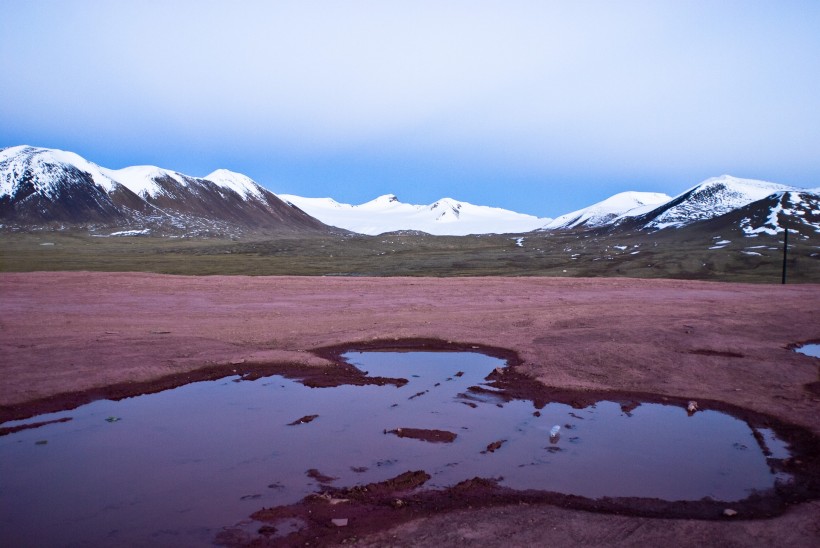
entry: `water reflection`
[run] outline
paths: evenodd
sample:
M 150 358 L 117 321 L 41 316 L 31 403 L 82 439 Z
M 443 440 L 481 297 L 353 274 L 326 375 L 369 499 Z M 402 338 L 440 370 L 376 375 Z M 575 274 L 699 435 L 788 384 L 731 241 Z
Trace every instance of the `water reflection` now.
M 795 349 L 797 352 L 805 354 L 813 357 L 820 358 L 820 344 L 805 344 Z
M 615 402 L 602 401 L 581 410 L 554 403 L 537 410 L 530 401 L 506 402 L 491 391 L 470 391 L 472 385 L 486 388 L 484 378 L 503 361 L 477 353 L 349 352 L 344 358 L 370 375 L 408 378 L 405 386 L 348 386 L 312 389 L 278 376 L 239 382 L 238 378 L 195 383 L 165 392 L 117 401 L 98 401 L 72 411 L 31 418 L 31 423 L 71 416 L 71 422 L 54 423 L 0 437 L 0 541 L 1 545 L 128 544 L 177 545 L 207 543 L 221 526 L 236 523 L 263 506 L 290 504 L 319 489 L 322 483 L 344 486 L 382 481 L 408 470 L 424 470 L 433 476 L 427 487 L 443 488 L 472 477 L 501 478 L 501 484 L 518 489 L 549 490 L 595 498 L 604 496 L 655 497 L 670 500 L 696 500 L 706 497 L 732 502 L 771 488 L 781 478 L 771 472 L 765 451 L 774 459 L 788 456 L 787 446 L 770 431 L 755 432 L 745 423 L 725 414 L 707 410 L 688 416 L 685 408 L 646 403 L 625 409 Z M 455 437 L 435 443 L 394 434 L 399 429 L 448 431 Z

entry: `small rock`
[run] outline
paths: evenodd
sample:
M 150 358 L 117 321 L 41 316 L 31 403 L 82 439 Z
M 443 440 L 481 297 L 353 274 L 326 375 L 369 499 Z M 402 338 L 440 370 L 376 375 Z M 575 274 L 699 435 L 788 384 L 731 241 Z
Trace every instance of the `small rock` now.
M 269 525 L 264 525 L 258 529 L 258 533 L 264 536 L 270 536 L 276 534 L 277 531 L 276 527 Z
M 698 411 L 698 403 L 693 400 L 688 402 L 687 407 L 687 411 L 689 415 L 691 415 Z
M 331 505 L 336 505 L 348 502 L 351 500 L 349 499 L 335 498 L 329 493 L 322 493 L 314 495 L 314 498 L 324 501 Z
M 344 527 L 348 525 L 348 518 L 333 518 L 331 521 L 333 525 L 337 526 L 338 527 Z
M 507 440 L 499 440 L 492 443 L 487 446 L 486 450 L 481 452 L 482 454 L 491 453 L 492 453 L 499 449 Z
M 325 475 L 316 469 L 310 469 L 306 471 L 306 475 L 320 483 L 330 483 L 338 479 L 338 478 Z
M 296 420 L 290 423 L 287 424 L 289 425 L 295 425 L 306 424 L 311 422 L 317 418 L 319 417 L 318 413 L 317 415 L 307 415 Z
M 723 515 L 727 517 L 731 517 L 735 516 L 739 513 L 733 509 L 729 508 L 728 508 L 723 511 Z

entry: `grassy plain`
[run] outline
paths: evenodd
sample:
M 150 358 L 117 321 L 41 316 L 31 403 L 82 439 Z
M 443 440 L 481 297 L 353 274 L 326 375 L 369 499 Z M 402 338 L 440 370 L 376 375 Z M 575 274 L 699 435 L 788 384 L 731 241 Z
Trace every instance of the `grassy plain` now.
M 667 278 L 766 283 L 780 283 L 782 268 L 782 236 L 745 237 L 740 233 L 713 234 L 673 229 L 653 233 L 639 232 L 609 233 L 582 231 L 453 237 L 408 233 L 396 233 L 373 236 L 356 235 L 304 236 L 248 235 L 239 239 L 91 235 L 88 231 L 3 232 L 0 236 L 0 272 L 48 271 L 128 271 L 188 275 L 254 275 L 427 276 L 561 276 L 576 277 L 619 276 L 639 278 Z M 820 242 L 805 235 L 792 234 L 786 273 L 790 283 L 820 282 Z

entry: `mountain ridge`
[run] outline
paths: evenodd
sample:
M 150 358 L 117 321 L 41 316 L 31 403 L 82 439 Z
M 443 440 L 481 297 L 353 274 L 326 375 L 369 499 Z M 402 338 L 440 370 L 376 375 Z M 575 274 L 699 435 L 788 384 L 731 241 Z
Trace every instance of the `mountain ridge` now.
M 481 206 L 447 197 L 426 205 L 402 203 L 395 194 L 385 194 L 358 205 L 340 203 L 331 198 L 307 198 L 290 194 L 274 194 L 243 174 L 220 168 L 201 178 L 150 165 L 134 166 L 113 170 L 99 166 L 72 152 L 22 145 L 0 149 L 0 224 L 29 226 L 96 225 L 120 228 L 120 232 L 180 232 L 191 235 L 236 234 L 251 230 L 283 232 L 354 232 L 373 235 L 391 232 L 421 232 L 436 235 L 500 234 L 558 230 L 634 230 L 651 231 L 677 229 L 707 223 L 711 228 L 724 224 L 749 236 L 782 231 L 785 225 L 820 234 L 820 210 L 818 190 L 725 175 L 712 177 L 673 197 L 660 193 L 627 191 L 551 220 L 491 206 Z
M 0 149 L 0 219 L 5 223 L 28 225 L 63 223 L 82 225 L 94 224 L 129 229 L 145 229 L 162 233 L 173 232 L 193 235 L 234 234 L 249 230 L 284 232 L 330 232 L 334 230 L 297 208 L 280 200 L 276 195 L 244 176 L 223 170 L 215 171 L 217 181 L 189 176 L 154 166 L 134 166 L 116 170 L 103 168 L 71 152 L 25 146 Z
M 546 230 L 564 228 L 593 227 L 604 225 L 633 211 L 650 205 L 655 206 L 671 199 L 668 195 L 661 193 L 628 191 L 619 193 L 585 208 L 559 216 L 542 228 Z
M 820 208 L 817 204 L 820 197 L 816 189 L 807 189 L 759 180 L 738 178 L 730 175 L 720 175 L 706 180 L 673 197 L 652 193 L 620 193 L 586 208 L 559 217 L 541 230 L 560 230 L 577 229 L 658 231 L 708 225 L 713 231 L 720 228 L 740 230 L 748 236 L 764 233 L 772 235 L 783 231 L 785 223 L 795 230 L 803 229 L 808 233 L 820 233 Z M 647 203 L 619 211 L 619 205 L 628 206 L 631 199 L 636 201 L 648 197 Z M 782 206 L 783 195 L 788 195 L 791 207 Z

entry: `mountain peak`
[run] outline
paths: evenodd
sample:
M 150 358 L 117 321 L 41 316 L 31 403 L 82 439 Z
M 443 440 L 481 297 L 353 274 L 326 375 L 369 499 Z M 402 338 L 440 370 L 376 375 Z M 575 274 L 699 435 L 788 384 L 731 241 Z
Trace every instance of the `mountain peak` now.
M 256 182 L 246 175 L 225 169 L 218 169 L 203 178 L 208 180 L 224 188 L 230 189 L 244 198 L 251 198 L 249 197 L 261 198 L 264 191 Z
M 16 184 L 23 174 L 27 174 L 27 179 L 33 182 L 35 191 L 53 193 L 52 176 L 58 173 L 65 173 L 73 169 L 88 174 L 96 185 L 108 193 L 116 186 L 117 182 L 107 175 L 103 168 L 86 160 L 75 153 L 61 150 L 22 145 L 1 149 L 0 154 L 0 171 L 4 174 L 0 178 L 0 196 L 14 194 Z
M 4 161 L 12 157 L 32 151 L 41 150 L 49 150 L 47 149 L 38 149 L 29 145 L 19 145 L 7 147 L 0 149 L 0 162 Z
M 723 185 L 730 188 L 771 189 L 776 189 L 773 191 L 784 190 L 793 188 L 786 185 L 760 180 L 736 177 L 728 174 L 723 175 L 706 179 L 693 188 Z
M 647 224 L 648 228 L 680 227 L 695 221 L 711 219 L 765 198 L 777 192 L 796 190 L 794 187 L 760 180 L 744 179 L 728 175 L 708 179 L 693 187 L 651 212 L 652 218 Z
M 545 229 L 565 229 L 581 227 L 591 228 L 606 225 L 617 219 L 636 214 L 643 213 L 647 207 L 653 208 L 670 200 L 671 196 L 661 193 L 626 191 L 614 195 L 604 200 L 587 207 L 558 217 L 542 228 Z
M 117 170 L 103 170 L 107 175 L 121 184 L 136 194 L 143 197 L 157 197 L 165 192 L 159 181 L 166 178 L 170 178 L 178 184 L 187 187 L 189 183 L 188 178 L 182 174 L 152 165 L 141 165 L 137 166 L 132 166 Z

